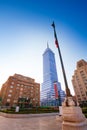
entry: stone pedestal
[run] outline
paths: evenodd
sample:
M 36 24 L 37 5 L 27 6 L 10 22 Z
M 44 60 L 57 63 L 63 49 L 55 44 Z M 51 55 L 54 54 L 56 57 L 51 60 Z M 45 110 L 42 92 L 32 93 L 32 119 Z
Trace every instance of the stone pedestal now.
M 67 104 L 65 99 L 65 101 L 62 105 L 62 113 L 63 111 L 62 120 L 63 118 L 62 126 L 62 130 L 87 130 L 87 120 L 82 112 L 81 108 L 77 105 L 75 103 L 72 99 L 72 97 L 68 97 Z

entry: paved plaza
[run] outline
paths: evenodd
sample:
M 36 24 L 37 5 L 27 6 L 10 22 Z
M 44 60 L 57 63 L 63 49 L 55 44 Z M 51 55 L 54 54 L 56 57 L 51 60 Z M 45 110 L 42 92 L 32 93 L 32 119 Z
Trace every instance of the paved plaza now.
M 47 116 L 35 117 L 21 118 L 8 118 L 1 116 L 0 117 L 0 130 L 62 130 L 62 126 L 61 122 L 57 120 L 56 115 L 50 115 L 52 116 Z

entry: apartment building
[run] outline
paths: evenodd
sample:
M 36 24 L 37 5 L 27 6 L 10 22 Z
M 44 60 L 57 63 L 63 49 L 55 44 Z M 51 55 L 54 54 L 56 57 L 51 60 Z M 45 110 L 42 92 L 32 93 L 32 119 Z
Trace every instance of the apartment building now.
M 35 80 L 29 77 L 24 76 L 19 74 L 14 74 L 14 75 L 9 77 L 7 81 L 3 84 L 1 89 L 2 105 L 5 106 L 13 106 L 20 105 L 24 100 L 25 104 L 32 104 L 32 106 L 39 106 L 40 104 L 40 84 L 35 82 Z
M 83 60 L 78 61 L 77 64 L 76 70 L 74 71 L 74 75 L 72 77 L 72 82 L 75 93 L 76 98 L 79 103 L 87 103 L 87 62 L 86 61 L 82 59 Z

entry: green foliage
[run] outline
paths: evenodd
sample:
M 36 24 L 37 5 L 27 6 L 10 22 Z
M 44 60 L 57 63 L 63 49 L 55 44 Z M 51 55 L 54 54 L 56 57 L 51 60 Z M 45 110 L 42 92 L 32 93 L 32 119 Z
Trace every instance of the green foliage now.
M 83 107 L 82 110 L 83 113 L 87 113 L 87 107 Z
M 85 115 L 86 119 L 87 117 L 87 112 Z
M 82 111 L 86 118 L 87 118 L 87 107 L 83 107 L 82 110 Z
M 15 108 L 7 109 L 2 111 L 2 112 L 16 114 L 34 114 L 45 113 L 49 113 L 58 112 L 58 107 L 57 109 L 51 108 L 47 108 L 35 107 L 36 108 L 31 108 L 29 109 L 25 108 L 21 108 L 20 107 L 19 112 L 15 112 Z

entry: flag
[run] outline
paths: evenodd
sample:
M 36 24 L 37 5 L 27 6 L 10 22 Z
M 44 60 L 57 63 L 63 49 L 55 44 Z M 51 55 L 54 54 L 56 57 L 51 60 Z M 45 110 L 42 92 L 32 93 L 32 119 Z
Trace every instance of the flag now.
M 56 33 L 55 26 L 54 22 L 53 21 L 52 26 L 54 30 L 55 44 L 58 49 L 58 42 Z
M 55 97 L 55 99 L 58 99 L 58 92 L 57 83 L 55 81 L 54 85 Z

